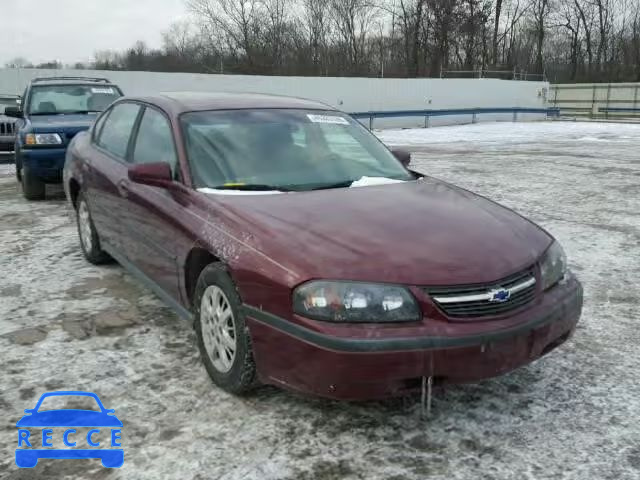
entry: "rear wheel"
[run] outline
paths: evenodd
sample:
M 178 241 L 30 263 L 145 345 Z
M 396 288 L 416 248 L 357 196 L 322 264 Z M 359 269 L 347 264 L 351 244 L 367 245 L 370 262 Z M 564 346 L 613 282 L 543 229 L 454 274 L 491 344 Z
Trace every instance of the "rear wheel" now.
M 198 346 L 206 369 L 213 382 L 221 388 L 231 393 L 240 394 L 247 392 L 256 384 L 256 371 L 253 356 L 250 335 L 241 310 L 241 301 L 231 278 L 222 264 L 214 263 L 204 269 L 198 280 L 194 297 L 195 327 Z
M 45 197 L 45 183 L 31 172 L 29 168 L 21 165 L 21 170 L 18 174 L 18 168 L 16 168 L 18 177 L 21 180 L 24 197 L 28 200 L 43 200 Z
M 97 265 L 105 263 L 111 260 L 109 255 L 101 249 L 99 237 L 92 220 L 88 204 L 82 192 L 79 192 L 76 204 L 76 216 L 78 232 L 81 248 L 86 259 L 91 263 Z

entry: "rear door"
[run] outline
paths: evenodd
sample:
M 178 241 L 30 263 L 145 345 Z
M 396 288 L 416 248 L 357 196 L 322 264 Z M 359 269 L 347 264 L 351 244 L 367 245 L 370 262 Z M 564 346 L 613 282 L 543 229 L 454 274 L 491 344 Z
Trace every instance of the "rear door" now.
M 124 253 L 133 264 L 177 301 L 180 297 L 179 290 L 177 255 L 178 241 L 185 235 L 179 219 L 183 217 L 184 208 L 179 202 L 181 195 L 179 191 L 147 185 L 138 184 L 127 180 L 123 188 L 127 191 L 128 213 L 122 217 L 124 225 Z M 129 160 L 131 164 L 140 164 L 162 162 L 168 163 L 171 167 L 175 182 L 181 182 L 178 166 L 178 159 L 170 121 L 164 113 L 154 107 L 146 106 L 133 138 Z
M 141 106 L 135 103 L 123 102 L 115 105 L 100 119 L 94 130 L 93 147 L 93 154 L 87 165 L 89 172 L 84 172 L 90 180 L 86 183 L 89 207 L 94 224 L 104 246 L 120 252 L 122 248 L 123 219 L 127 214 L 126 192 L 123 188 L 123 184 L 128 177 L 128 168 L 127 159 L 131 146 L 132 133 L 138 121 L 141 111 Z

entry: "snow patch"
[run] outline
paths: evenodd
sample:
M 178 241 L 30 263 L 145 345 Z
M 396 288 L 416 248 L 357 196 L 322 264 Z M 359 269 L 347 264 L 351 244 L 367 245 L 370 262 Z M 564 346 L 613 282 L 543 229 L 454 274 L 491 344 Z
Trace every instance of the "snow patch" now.
M 401 183 L 405 183 L 404 180 L 393 179 L 384 177 L 372 177 L 364 176 L 361 178 L 353 182 L 350 187 L 351 188 L 363 187 L 368 186 L 381 185 Z

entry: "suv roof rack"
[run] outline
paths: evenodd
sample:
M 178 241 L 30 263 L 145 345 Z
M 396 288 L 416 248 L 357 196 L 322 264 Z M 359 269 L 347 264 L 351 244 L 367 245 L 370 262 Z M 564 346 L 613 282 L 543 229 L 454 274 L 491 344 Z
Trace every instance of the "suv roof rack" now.
M 38 77 L 31 80 L 32 83 L 36 83 L 50 81 L 61 81 L 68 80 L 83 81 L 101 83 L 111 83 L 109 79 L 103 78 L 88 77 L 72 76 L 61 76 L 55 77 Z

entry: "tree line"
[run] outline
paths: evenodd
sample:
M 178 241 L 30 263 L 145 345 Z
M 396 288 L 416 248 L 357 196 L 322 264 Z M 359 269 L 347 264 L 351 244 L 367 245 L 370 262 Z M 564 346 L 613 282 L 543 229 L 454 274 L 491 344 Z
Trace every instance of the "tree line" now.
M 316 76 L 422 77 L 491 76 L 506 78 L 546 78 L 554 82 L 640 81 L 640 2 L 636 0 L 186 0 L 191 20 L 174 23 L 164 34 L 162 48 L 150 48 L 140 41 L 125 51 L 102 51 L 96 53 L 94 63 L 85 67 L 108 70 L 148 70 L 152 71 Z

